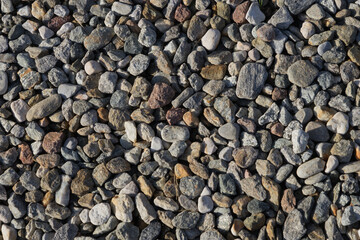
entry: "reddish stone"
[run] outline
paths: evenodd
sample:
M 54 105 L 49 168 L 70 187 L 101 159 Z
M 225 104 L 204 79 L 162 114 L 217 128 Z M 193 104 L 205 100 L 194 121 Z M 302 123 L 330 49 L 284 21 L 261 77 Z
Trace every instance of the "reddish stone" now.
M 148 104 L 151 109 L 155 109 L 160 108 L 170 103 L 173 98 L 174 98 L 175 94 L 175 90 L 169 85 L 165 83 L 161 82 L 157 83 L 156 83 L 149 98 L 148 103 Z
M 20 148 L 20 153 L 19 158 L 23 164 L 32 164 L 34 161 L 32 152 L 29 146 L 25 143 L 18 145 L 19 150 Z
M 284 212 L 289 213 L 294 209 L 295 209 L 296 203 L 296 199 L 295 197 L 292 189 L 285 189 L 283 195 L 281 202 L 281 206 Z
M 60 152 L 64 136 L 64 133 L 62 132 L 51 132 L 47 134 L 46 134 L 43 140 L 42 146 L 44 150 L 48 153 L 56 153 Z
M 181 121 L 183 117 L 184 114 L 187 110 L 183 108 L 173 108 L 169 110 L 168 110 L 166 114 L 166 118 L 169 124 L 172 125 L 173 125 Z
M 280 123 L 276 122 L 278 123 L 273 124 L 270 129 L 271 134 L 276 135 L 274 136 L 282 137 L 283 135 L 284 126 Z
M 237 23 L 239 24 L 243 24 L 247 22 L 246 21 L 245 17 L 247 12 L 250 5 L 250 1 L 245 1 L 245 2 L 237 6 L 234 11 L 232 15 L 233 20 Z
M 285 99 L 287 95 L 287 91 L 286 89 L 278 88 L 277 87 L 275 88 L 274 89 L 272 93 L 272 99 L 275 101 L 281 100 Z
M 181 23 L 185 21 L 190 18 L 191 14 L 191 12 L 187 7 L 180 3 L 180 5 L 176 8 L 174 17 L 175 19 L 176 20 Z
M 69 22 L 71 20 L 71 16 L 69 15 L 70 16 L 62 17 L 57 16 L 51 19 L 48 23 L 48 27 L 52 30 L 56 32 L 57 31 L 61 28 L 61 26 L 67 22 Z
M 250 119 L 246 118 L 239 118 L 237 121 L 237 122 L 246 132 L 251 133 L 255 133 L 256 131 L 256 126 L 255 122 Z

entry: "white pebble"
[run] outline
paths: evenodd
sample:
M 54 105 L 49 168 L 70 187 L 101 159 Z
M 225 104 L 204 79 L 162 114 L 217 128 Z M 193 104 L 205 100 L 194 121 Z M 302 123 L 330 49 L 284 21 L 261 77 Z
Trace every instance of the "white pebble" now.
M 209 51 L 214 51 L 217 47 L 220 41 L 221 35 L 220 31 L 216 29 L 209 29 L 203 37 L 202 36 L 201 42 L 204 47 Z

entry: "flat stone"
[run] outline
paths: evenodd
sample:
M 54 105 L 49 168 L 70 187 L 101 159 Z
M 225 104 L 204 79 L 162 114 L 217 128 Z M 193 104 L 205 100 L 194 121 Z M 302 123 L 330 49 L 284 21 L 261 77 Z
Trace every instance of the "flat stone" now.
M 252 100 L 256 98 L 259 94 L 261 91 L 268 76 L 267 70 L 266 70 L 265 66 L 262 65 L 257 63 L 247 63 L 242 67 L 240 71 L 236 89 L 236 94 L 238 98 L 243 99 L 247 99 Z
M 316 0 L 306 0 L 302 1 L 292 0 L 285 0 L 284 3 L 289 9 L 289 10 L 292 14 L 296 15 L 302 12 L 311 6 Z

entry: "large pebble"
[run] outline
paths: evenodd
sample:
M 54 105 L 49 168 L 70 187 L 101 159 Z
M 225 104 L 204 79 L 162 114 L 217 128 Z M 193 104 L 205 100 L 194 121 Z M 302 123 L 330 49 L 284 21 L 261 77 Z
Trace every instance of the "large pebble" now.
M 296 172 L 298 177 L 303 178 L 307 178 L 312 176 L 324 170 L 325 165 L 325 161 L 319 158 L 315 158 L 313 159 L 308 161 L 304 163 L 299 166 Z
M 179 126 L 166 125 L 162 130 L 161 132 L 161 136 L 164 141 L 168 142 L 185 141 L 189 139 L 190 135 L 190 133 L 187 127 Z
M 32 106 L 27 113 L 26 116 L 27 121 L 31 121 L 37 119 L 41 119 L 50 115 L 53 113 L 61 106 L 62 100 L 61 96 L 57 94 L 54 94 Z

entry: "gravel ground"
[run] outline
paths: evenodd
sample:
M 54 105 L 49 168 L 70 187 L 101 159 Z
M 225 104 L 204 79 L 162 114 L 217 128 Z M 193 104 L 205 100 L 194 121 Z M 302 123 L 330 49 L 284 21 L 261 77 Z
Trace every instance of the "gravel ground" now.
M 33 240 L 116 240 L 194 239 L 207 240 L 334 240 L 360 240 L 360 201 L 359 188 L 360 158 L 360 1 L 350 0 L 148 0 L 0 0 L 0 240 L 28 239 Z

